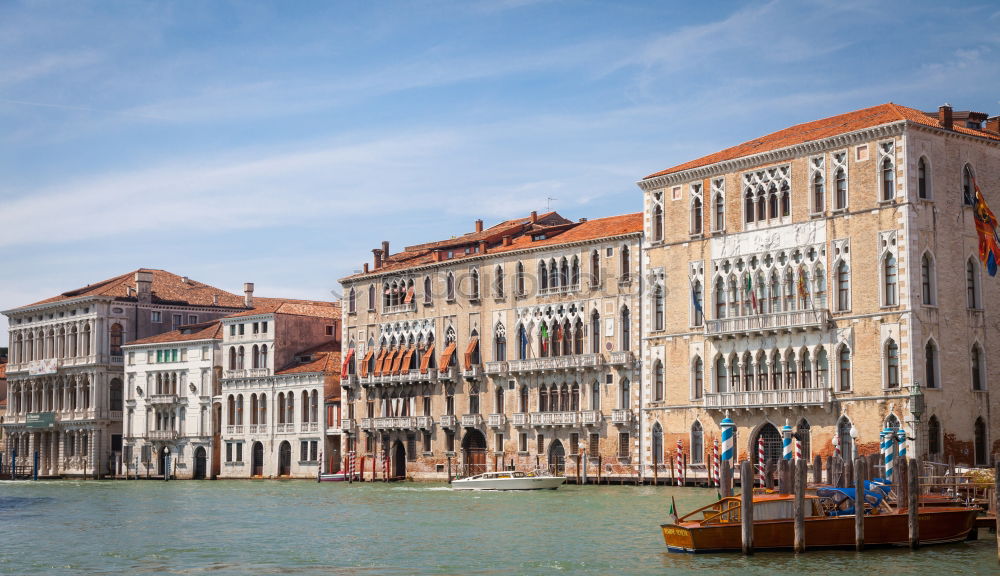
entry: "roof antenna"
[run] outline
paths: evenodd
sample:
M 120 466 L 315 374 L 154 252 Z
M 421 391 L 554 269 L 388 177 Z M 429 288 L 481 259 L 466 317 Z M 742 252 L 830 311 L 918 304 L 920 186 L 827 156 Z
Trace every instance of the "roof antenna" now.
M 551 211 L 551 202 L 554 200 L 558 200 L 557 198 L 547 197 L 547 211 Z

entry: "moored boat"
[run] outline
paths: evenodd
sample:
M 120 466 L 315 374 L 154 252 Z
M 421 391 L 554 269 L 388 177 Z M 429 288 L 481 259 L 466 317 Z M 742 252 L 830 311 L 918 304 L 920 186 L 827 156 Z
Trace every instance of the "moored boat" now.
M 451 486 L 453 490 L 527 490 L 556 489 L 565 482 L 566 478 L 561 476 L 552 476 L 544 473 L 534 472 L 527 473 L 520 471 L 498 471 L 494 472 L 488 472 L 470 477 L 453 480 Z
M 742 550 L 741 529 L 741 503 L 739 497 L 727 497 L 692 512 L 661 528 L 668 551 L 693 553 L 735 551 Z M 854 489 L 827 489 L 805 496 L 805 545 L 807 549 L 850 548 L 855 547 Z M 792 515 L 794 495 L 755 494 L 753 498 L 753 548 L 765 550 L 793 550 L 794 521 Z M 970 507 L 920 506 L 918 516 L 920 545 L 962 541 L 967 537 L 979 510 Z M 868 547 L 909 545 L 908 515 L 906 510 L 889 510 L 881 504 L 881 497 L 865 490 L 864 546 Z

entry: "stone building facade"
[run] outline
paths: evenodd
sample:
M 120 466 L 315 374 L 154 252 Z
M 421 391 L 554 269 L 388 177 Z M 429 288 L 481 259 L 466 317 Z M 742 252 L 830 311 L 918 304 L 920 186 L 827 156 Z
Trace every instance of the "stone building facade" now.
M 513 466 L 518 469 L 549 468 L 565 473 L 608 474 L 637 474 L 640 389 L 636 356 L 639 349 L 641 214 L 634 214 L 573 223 L 554 213 L 510 220 L 486 229 L 477 220 L 475 231 L 447 240 L 411 246 L 393 255 L 386 241 L 374 254 L 374 266 L 344 279 L 343 340 L 346 349 L 342 428 L 349 436 L 347 450 L 356 452 L 358 465 L 365 476 L 445 480 L 449 472 L 467 474 Z
M 173 330 L 181 325 L 206 321 L 246 309 L 245 298 L 162 270 L 141 269 L 130 273 L 79 288 L 33 304 L 4 312 L 9 319 L 10 362 L 7 368 L 9 399 L 3 424 L 7 459 L 16 454 L 19 464 L 30 465 L 35 451 L 40 455 L 40 475 L 102 476 L 119 470 L 123 445 L 123 421 L 125 396 L 123 346 L 128 342 Z
M 221 468 L 219 478 L 283 477 L 314 478 L 321 472 L 323 459 L 340 460 L 338 438 L 328 438 L 324 404 L 326 398 L 337 396 L 340 372 L 340 308 L 338 303 L 289 300 L 257 300 L 253 309 L 222 319 L 222 373 L 218 410 L 221 433 L 219 445 Z
M 845 454 L 877 451 L 880 431 L 887 427 L 907 430 L 910 451 L 940 462 L 951 456 L 964 465 L 989 464 L 990 454 L 1000 450 L 1000 425 L 990 414 L 990 389 L 1000 365 L 987 351 L 996 348 L 997 323 L 988 321 L 1000 294 L 998 280 L 987 275 L 979 261 L 972 200 L 976 183 L 995 210 L 1000 204 L 1000 121 L 983 114 L 953 111 L 949 106 L 932 113 L 887 104 L 793 127 L 648 176 L 638 183 L 644 194 L 644 265 L 650 285 L 643 319 L 644 461 L 655 465 L 672 457 L 678 439 L 691 462 L 704 462 L 727 412 L 737 424 L 737 455 L 756 459 L 758 438 L 764 437 L 768 459 L 781 456 L 779 429 L 788 422 L 802 442 L 806 457 L 831 453 L 835 436 Z

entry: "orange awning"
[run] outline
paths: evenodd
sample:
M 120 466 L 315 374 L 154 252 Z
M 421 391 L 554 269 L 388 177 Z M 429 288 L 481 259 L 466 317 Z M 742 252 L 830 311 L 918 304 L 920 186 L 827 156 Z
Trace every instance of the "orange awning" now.
M 360 367 L 360 376 L 364 378 L 368 377 L 368 365 L 371 359 L 374 355 L 374 349 L 369 349 L 364 357 Z
M 399 374 L 402 366 L 402 362 L 406 352 L 406 349 L 400 347 L 395 356 L 392 368 L 392 374 Z
M 348 370 L 349 364 L 354 354 L 355 350 L 354 348 L 350 348 L 348 353 L 342 364 L 341 378 L 346 378 L 348 375 Z
M 405 372 L 408 371 L 411 364 L 412 358 L 416 350 L 416 346 L 410 346 L 406 352 L 402 363 L 400 367 L 401 372 Z
M 374 376 L 380 376 L 382 372 L 385 358 L 388 350 L 384 348 L 381 349 L 375 365 Z
M 441 358 L 439 365 L 439 371 L 443 373 L 447 371 L 453 354 L 454 354 L 456 346 L 456 342 L 452 341 L 454 342 L 449 343 L 444 352 Z
M 392 368 L 393 360 L 397 352 L 394 348 L 393 350 L 389 351 L 384 360 L 382 370 L 382 375 L 387 376 L 392 374 Z
M 478 337 L 474 337 L 470 342 L 465 352 L 464 356 L 465 370 L 472 370 L 472 355 L 478 345 L 479 339 Z
M 432 343 L 423 354 L 421 358 L 420 371 L 425 375 L 428 371 L 429 365 L 433 355 L 434 348 Z
M 414 295 L 414 287 L 410 286 L 407 291 L 406 295 L 404 299 L 404 304 L 408 304 L 412 302 Z

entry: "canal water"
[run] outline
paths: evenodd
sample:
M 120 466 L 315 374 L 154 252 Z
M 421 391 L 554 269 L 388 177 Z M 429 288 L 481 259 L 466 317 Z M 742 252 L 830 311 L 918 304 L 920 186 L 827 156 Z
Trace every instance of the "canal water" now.
M 442 484 L 321 484 L 303 481 L 216 481 L 212 482 L 94 481 L 0 482 L 0 573 L 15 575 L 44 574 L 312 574 L 357 575 L 636 574 L 769 575 L 780 573 L 851 574 L 998 574 L 996 541 L 984 532 L 984 540 L 911 551 L 898 549 L 865 552 L 813 552 L 798 556 L 782 553 L 759 553 L 747 558 L 739 555 L 693 556 L 666 553 L 658 527 L 667 517 L 671 495 L 682 512 L 714 500 L 715 490 L 690 488 L 595 486 L 565 486 L 554 492 L 453 492 Z

